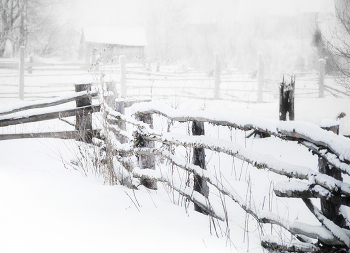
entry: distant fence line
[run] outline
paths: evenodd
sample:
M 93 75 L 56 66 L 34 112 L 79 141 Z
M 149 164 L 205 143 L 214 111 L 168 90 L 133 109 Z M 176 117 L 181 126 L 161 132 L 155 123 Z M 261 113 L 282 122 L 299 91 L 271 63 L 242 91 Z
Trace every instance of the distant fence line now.
M 234 76 L 225 76 L 220 67 L 220 58 L 215 54 L 215 59 L 214 70 L 210 73 L 211 77 L 203 75 L 196 76 L 186 75 L 168 75 L 158 72 L 136 71 L 120 70 L 129 74 L 126 80 L 120 81 L 121 89 L 129 91 L 128 95 L 132 96 L 137 95 L 134 91 L 139 91 L 139 95 L 144 95 L 147 90 L 152 98 L 161 97 L 165 97 L 167 93 L 159 94 L 162 89 L 174 89 L 174 91 L 180 91 L 179 97 L 183 96 L 185 97 L 209 99 L 218 99 L 239 100 L 234 92 L 240 92 L 255 93 L 255 102 L 264 102 L 263 94 L 273 94 L 277 99 L 279 83 L 282 83 L 282 76 L 278 79 L 269 79 L 265 77 L 262 55 L 258 54 L 258 70 L 253 76 L 250 72 L 251 77 L 238 78 Z M 324 59 L 320 59 L 319 73 L 297 73 L 293 74 L 296 81 L 296 89 L 295 96 L 319 97 L 321 98 L 325 96 L 325 89 L 330 94 L 336 97 L 349 97 L 350 94 L 337 88 L 325 84 L 325 68 Z M 196 93 L 191 96 L 191 91 L 195 90 L 205 91 L 205 96 Z M 148 82 L 148 84 L 140 84 L 143 82 Z M 300 82 L 304 83 L 301 88 Z
M 41 91 L 41 95 L 34 95 L 35 91 L 26 92 L 28 87 L 31 91 L 34 87 L 40 87 L 39 85 L 25 85 L 25 70 L 28 71 L 27 77 L 43 76 L 68 76 L 93 75 L 97 76 L 101 73 L 106 76 L 111 75 L 111 79 L 120 85 L 120 92 L 122 97 L 131 96 L 148 96 L 152 98 L 162 98 L 173 95 L 183 97 L 205 99 L 222 99 L 246 102 L 267 102 L 270 98 L 268 97 L 278 98 L 278 87 L 282 80 L 282 73 L 279 79 L 272 79 L 266 76 L 262 55 L 258 54 L 258 67 L 256 73 L 242 73 L 238 72 L 228 73 L 222 70 L 219 55 L 215 54 L 215 65 L 213 71 L 207 73 L 190 70 L 186 70 L 181 73 L 174 71 L 161 72 L 149 71 L 142 67 L 132 66 L 128 66 L 125 56 L 120 56 L 119 61 L 114 64 L 96 65 L 91 65 L 75 63 L 58 64 L 50 63 L 41 63 L 33 62 L 32 57 L 29 63 L 24 61 L 24 48 L 20 48 L 20 63 L 12 62 L 11 64 L 19 70 L 18 99 L 54 96 L 55 91 Z M 295 97 L 324 97 L 326 91 L 331 95 L 337 97 L 350 97 L 349 93 L 337 87 L 333 87 L 326 81 L 324 60 L 320 59 L 319 73 L 295 73 L 296 81 Z M 3 97 L 13 97 L 17 94 L 14 90 L 9 92 L 2 92 Z M 62 84 L 62 87 L 69 85 L 72 91 L 74 88 L 74 82 Z M 41 88 L 49 89 L 54 86 L 44 84 Z M 169 95 L 169 93 L 161 91 L 174 89 L 174 93 Z M 9 66 L 4 62 L 0 62 L 0 66 Z M 0 85 L 9 87 L 17 85 L 5 84 Z M 57 74 L 45 73 L 50 71 L 58 72 Z M 17 76 L 12 74 L 13 77 Z

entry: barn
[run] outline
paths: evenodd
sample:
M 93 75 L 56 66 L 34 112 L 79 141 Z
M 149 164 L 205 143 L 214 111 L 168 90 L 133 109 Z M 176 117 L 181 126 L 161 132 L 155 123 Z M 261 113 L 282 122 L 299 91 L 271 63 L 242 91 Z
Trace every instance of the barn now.
M 92 27 L 85 28 L 82 33 L 80 48 L 80 55 L 82 59 L 85 58 L 86 63 L 92 63 L 100 58 L 103 62 L 108 63 L 113 61 L 121 55 L 125 55 L 129 60 L 138 59 L 143 59 L 144 57 L 145 47 L 147 43 L 146 33 L 144 27 L 132 27 L 110 26 L 90 26 Z

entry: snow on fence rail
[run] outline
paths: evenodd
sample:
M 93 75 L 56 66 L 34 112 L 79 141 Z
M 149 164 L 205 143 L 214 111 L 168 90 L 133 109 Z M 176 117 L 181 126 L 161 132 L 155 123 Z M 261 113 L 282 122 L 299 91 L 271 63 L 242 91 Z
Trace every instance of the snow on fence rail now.
M 277 224 L 299 239 L 300 243 L 287 245 L 278 245 L 270 239 L 262 238 L 262 246 L 280 250 L 309 251 L 320 251 L 323 245 L 328 245 L 347 248 L 350 246 L 350 232 L 344 225 L 322 213 L 308 198 L 319 198 L 335 204 L 350 206 L 350 185 L 323 173 L 312 170 L 306 167 L 297 166 L 282 162 L 270 156 L 260 154 L 231 141 L 200 135 L 195 135 L 195 129 L 201 128 L 200 123 L 205 122 L 220 126 L 225 126 L 267 136 L 274 136 L 287 141 L 296 141 L 308 148 L 331 166 L 350 176 L 350 140 L 305 122 L 290 122 L 273 120 L 244 118 L 239 116 L 225 115 L 200 111 L 178 110 L 158 102 L 135 104 L 131 107 L 136 119 L 124 115 L 107 106 L 105 107 L 111 127 L 116 134 L 126 132 L 114 124 L 119 121 L 125 122 L 133 126 L 136 130 L 132 137 L 127 134 L 123 134 L 129 141 L 129 145 L 121 144 L 116 142 L 114 145 L 120 154 L 135 155 L 139 157 L 139 166 L 130 171 L 132 177 L 147 180 L 154 190 L 156 181 L 164 183 L 194 203 L 197 210 L 221 220 L 226 220 L 227 216 L 221 214 L 208 200 L 207 183 L 238 204 L 245 211 L 251 215 L 260 223 L 266 223 Z M 299 222 L 287 222 L 273 212 L 253 210 L 240 196 L 226 188 L 217 175 L 213 175 L 205 169 L 204 153 L 205 149 L 227 154 L 242 160 L 259 169 L 265 169 L 284 176 L 297 179 L 295 183 L 285 182 L 276 184 L 274 188 L 275 194 L 280 197 L 302 198 L 307 207 L 322 225 L 314 226 Z M 166 172 L 154 168 L 156 163 L 150 161 L 152 156 L 159 156 L 165 158 L 171 163 L 201 179 L 200 187 L 192 191 L 184 190 L 170 179 L 166 177 Z M 160 131 L 152 128 L 152 114 L 160 115 L 171 121 L 186 122 L 192 122 L 193 136 Z M 177 156 L 171 148 L 175 146 L 189 147 L 194 149 L 193 161 L 202 160 L 198 163 L 192 164 Z M 310 239 L 318 239 L 322 244 L 312 243 Z M 160 147 L 156 148 L 154 142 L 160 143 Z M 124 158 L 119 157 L 120 161 L 125 162 Z M 204 135 L 204 128 L 199 131 Z
M 143 185 L 151 189 L 157 189 L 157 181 L 163 183 L 194 203 L 196 210 L 220 220 L 227 220 L 228 216 L 211 203 L 209 189 L 213 187 L 236 203 L 259 223 L 277 224 L 300 240 L 298 244 L 281 245 L 269 238 L 262 238 L 262 246 L 279 250 L 322 251 L 322 245 L 329 245 L 344 248 L 350 248 L 350 232 L 346 227 L 345 218 L 338 212 L 336 217 L 330 217 L 314 205 L 309 199 L 318 198 L 332 204 L 350 206 L 350 184 L 343 182 L 341 178 L 335 178 L 322 172 L 318 172 L 306 167 L 293 165 L 278 160 L 274 158 L 249 149 L 231 141 L 210 137 L 204 135 L 204 122 L 212 124 L 251 132 L 247 135 L 275 136 L 286 141 L 297 141 L 319 156 L 320 161 L 338 171 L 350 175 L 350 140 L 305 122 L 283 121 L 260 119 L 255 119 L 217 113 L 173 109 L 165 104 L 157 102 L 139 103 L 125 99 L 108 99 L 110 92 L 100 91 L 99 96 L 106 98 L 107 103 L 91 104 L 91 97 L 99 95 L 94 91 L 90 91 L 87 84 L 76 85 L 76 93 L 59 98 L 38 102 L 29 102 L 22 106 L 0 110 L 0 126 L 25 123 L 76 115 L 75 131 L 59 133 L 0 135 L 0 139 L 40 137 L 77 138 L 97 146 L 104 155 L 102 161 L 107 164 L 108 174 L 112 183 L 121 183 L 129 187 L 138 188 L 134 181 L 137 177 Z M 318 226 L 297 222 L 289 222 L 270 211 L 255 210 L 235 192 L 226 187 L 219 176 L 206 169 L 205 150 L 210 150 L 232 156 L 246 162 L 259 169 L 269 170 L 274 173 L 296 179 L 292 182 L 275 183 L 274 191 L 277 196 L 291 198 L 301 198 L 309 210 L 321 222 Z M 155 156 L 165 158 L 172 164 L 193 175 L 194 179 L 193 189 L 186 188 L 170 175 L 156 166 Z M 153 128 L 153 115 L 157 114 L 171 121 L 192 122 L 192 136 L 168 132 L 163 132 Z M 75 100 L 77 108 L 66 110 L 52 109 L 44 113 L 36 111 L 42 108 L 58 105 Z M 177 146 L 193 149 L 193 164 L 175 154 Z M 100 111 L 100 117 L 106 117 L 100 130 L 92 130 L 91 113 Z M 124 115 L 124 108 L 131 105 L 134 117 Z M 34 112 L 21 116 L 20 112 L 34 109 Z M 127 131 L 126 124 L 130 125 L 134 130 L 133 134 Z M 321 244 L 310 240 L 317 239 Z
M 43 121 L 54 119 L 60 119 L 68 123 L 70 123 L 63 118 L 74 116 L 76 117 L 76 121 L 74 124 L 76 130 L 70 131 L 51 132 L 33 133 L 5 134 L 0 134 L 0 140 L 23 138 L 55 137 L 57 138 L 80 139 L 87 140 L 87 136 L 91 136 L 97 134 L 98 130 L 93 130 L 91 122 L 92 113 L 100 110 L 100 104 L 92 104 L 92 98 L 99 94 L 95 91 L 91 91 L 91 86 L 88 84 L 76 84 L 76 92 L 70 93 L 60 97 L 52 99 L 48 99 L 39 101 L 25 102 L 18 106 L 13 106 L 0 110 L 0 127 L 4 127 L 13 125 Z M 54 106 L 65 104 L 72 101 L 76 101 L 76 107 L 67 109 L 55 108 Z M 50 108 L 43 111 L 39 110 L 44 108 Z

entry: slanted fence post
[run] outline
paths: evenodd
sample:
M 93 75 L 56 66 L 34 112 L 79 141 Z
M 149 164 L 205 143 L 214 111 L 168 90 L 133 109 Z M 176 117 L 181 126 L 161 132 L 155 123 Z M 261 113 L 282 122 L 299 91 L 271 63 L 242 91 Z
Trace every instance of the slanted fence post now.
M 121 96 L 122 98 L 126 98 L 127 94 L 126 75 L 126 59 L 125 55 L 121 55 L 119 58 L 120 67 L 120 71 L 121 77 L 120 76 L 121 88 Z
M 262 54 L 260 53 L 258 53 L 257 72 L 258 90 L 258 95 L 257 102 L 262 102 L 263 100 L 263 96 L 264 78 L 264 68 Z
M 325 87 L 324 83 L 325 79 L 325 70 L 326 60 L 324 59 L 320 59 L 319 62 L 319 97 L 322 98 L 324 97 L 324 91 Z
M 219 99 L 220 97 L 220 82 L 221 82 L 220 78 L 221 70 L 221 66 L 219 54 L 215 54 L 214 72 L 215 92 L 214 90 L 214 99 Z
M 194 191 L 196 191 L 203 195 L 203 196 L 208 197 L 209 193 L 209 191 L 206 180 L 201 177 L 198 175 L 194 175 Z M 193 164 L 196 165 L 200 166 L 201 168 L 205 170 L 206 169 L 205 160 L 205 149 L 203 148 L 193 148 Z M 204 129 L 204 122 L 199 122 L 193 121 L 192 126 L 192 134 L 195 135 L 203 135 L 205 134 Z M 196 211 L 203 213 L 206 213 L 202 208 L 195 204 L 194 206 Z
M 155 156 L 153 155 L 139 155 L 138 160 L 140 169 L 151 169 L 155 170 Z M 154 141 L 149 140 L 145 139 L 142 136 L 138 136 L 137 145 L 138 148 L 152 148 L 156 147 Z M 140 115 L 136 115 L 136 119 L 143 122 L 147 124 L 153 129 L 153 121 L 152 114 L 138 114 Z M 157 188 L 157 182 L 153 180 L 147 179 L 141 179 L 141 184 L 150 189 L 156 190 Z
M 325 217 L 326 217 L 332 221 L 337 225 L 343 228 L 346 226 L 346 222 L 344 217 L 339 212 L 340 205 L 327 200 L 323 198 L 321 198 L 321 210 Z M 319 157 L 318 162 L 319 172 L 330 176 L 338 180 L 343 181 L 342 175 L 340 171 L 328 164 L 327 163 L 324 158 Z M 321 124 L 321 128 L 327 130 L 327 131 L 331 131 L 338 135 L 339 133 L 339 123 L 337 122 L 331 122 L 326 124 L 322 123 Z
M 283 80 L 281 84 L 280 85 L 280 96 L 279 115 L 279 119 L 284 121 L 287 120 L 287 114 L 290 121 L 293 121 L 295 117 L 294 110 L 294 101 L 295 81 L 295 77 L 292 76 L 291 79 L 290 83 L 286 83 L 286 82 L 283 75 Z
M 76 118 L 76 124 L 75 129 L 79 132 L 78 136 L 78 140 L 90 143 L 92 142 L 92 112 L 83 110 L 81 113 L 77 113 Z M 85 98 L 77 99 L 76 102 L 76 107 L 79 108 L 77 107 L 91 106 L 91 98 L 87 97 Z M 75 84 L 75 92 L 86 91 L 91 91 L 91 83 L 87 84 L 82 84 L 79 83 Z
M 20 46 L 19 63 L 19 99 L 24 100 L 24 78 L 25 60 L 25 48 L 24 46 Z

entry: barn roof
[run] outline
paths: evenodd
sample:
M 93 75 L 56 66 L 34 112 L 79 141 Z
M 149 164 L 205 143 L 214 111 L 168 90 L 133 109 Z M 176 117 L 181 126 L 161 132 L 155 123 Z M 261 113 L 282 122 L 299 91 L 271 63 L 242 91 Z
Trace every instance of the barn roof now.
M 86 42 L 106 44 L 110 44 L 130 46 L 147 46 L 147 41 L 145 29 L 142 27 L 132 27 L 110 26 L 92 26 L 84 29 L 84 37 Z

